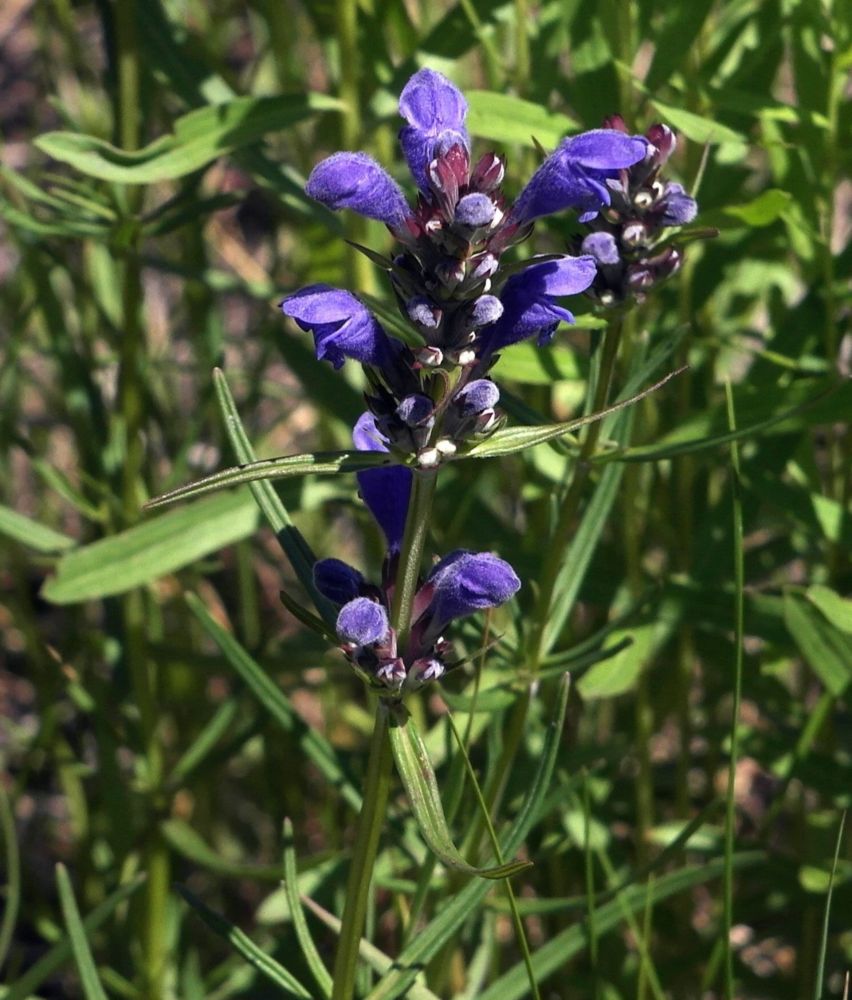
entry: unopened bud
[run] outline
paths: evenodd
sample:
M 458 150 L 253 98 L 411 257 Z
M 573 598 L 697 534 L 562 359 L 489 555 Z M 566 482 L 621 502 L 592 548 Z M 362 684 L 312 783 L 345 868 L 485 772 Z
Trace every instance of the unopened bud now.
M 621 242 L 625 247 L 632 248 L 643 246 L 647 244 L 649 236 L 649 232 L 646 226 L 640 222 L 631 222 L 626 225 L 622 231 Z
M 455 454 L 457 450 L 456 444 L 448 438 L 443 438 L 436 442 L 435 447 L 438 452 L 445 457 L 449 457 Z
M 472 189 L 486 193 L 498 188 L 504 179 L 505 167 L 502 158 L 491 152 L 485 154 L 478 162 L 474 168 L 471 178 L 470 185 Z
M 441 457 L 440 453 L 435 447 L 425 449 L 418 454 L 417 458 L 419 466 L 424 469 L 429 469 L 437 467 L 440 463 Z
M 414 351 L 414 356 L 416 360 L 421 366 L 428 367 L 438 367 L 443 363 L 444 357 L 443 353 L 440 348 L 433 346 L 427 346 Z

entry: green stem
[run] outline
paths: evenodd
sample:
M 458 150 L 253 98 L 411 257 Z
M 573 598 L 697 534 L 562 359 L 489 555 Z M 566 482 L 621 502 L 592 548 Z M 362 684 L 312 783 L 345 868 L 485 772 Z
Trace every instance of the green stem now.
M 389 708 L 386 702 L 378 700 L 355 846 L 349 873 L 338 948 L 334 963 L 332 1000 L 351 1000 L 354 994 L 360 939 L 364 928 L 370 889 L 380 836 L 385 820 L 393 760 L 388 733 L 389 725 Z M 398 650 L 404 651 L 410 628 L 413 601 L 417 588 L 424 547 L 431 519 L 431 509 L 437 478 L 436 471 L 414 473 L 391 610 L 391 623 L 397 634 Z
M 548 543 L 547 554 L 539 584 L 539 594 L 534 622 L 533 641 L 530 648 L 529 668 L 532 673 L 536 672 L 546 652 L 546 627 L 557 581 L 562 564 L 565 549 L 568 543 L 591 469 L 589 459 L 595 451 L 601 431 L 601 421 L 588 424 L 572 474 L 572 477 L 562 503 L 554 532 Z M 623 325 L 623 317 L 618 316 L 604 332 L 600 365 L 594 391 L 591 412 L 598 412 L 606 405 L 610 392 Z
M 397 571 L 391 611 L 391 622 L 397 633 L 397 648 L 404 652 L 410 628 L 413 601 L 418 585 L 423 552 L 431 520 L 430 515 L 437 479 L 436 471 L 414 472 L 411 496 Z
M 352 1000 L 358 964 L 360 940 L 365 921 L 370 888 L 380 835 L 385 822 L 392 770 L 392 756 L 389 737 L 389 712 L 386 704 L 379 699 L 376 708 L 376 714 L 363 793 L 363 802 L 358 824 L 358 831 L 347 882 L 345 903 L 337 952 L 335 958 L 331 1000 Z
M 142 434 L 145 410 L 140 367 L 144 350 L 144 330 L 141 318 L 143 295 L 138 230 L 135 215 L 142 202 L 142 189 L 126 190 L 127 235 L 120 249 L 123 253 L 121 287 L 123 320 L 118 386 L 124 450 L 121 478 L 121 524 L 126 527 L 138 521 L 141 503 L 140 489 L 145 465 L 145 452 Z M 158 790 L 163 776 L 162 751 L 159 740 L 154 666 L 147 651 L 147 621 L 144 594 L 136 589 L 123 598 L 123 614 L 125 653 L 140 717 L 151 809 L 157 813 L 161 807 Z M 148 835 L 145 847 L 146 882 L 143 919 L 144 997 L 153 1000 L 163 997 L 168 953 L 166 916 L 170 884 L 170 852 L 157 824 Z M 118 0 L 114 3 L 118 86 L 116 115 L 119 144 L 126 150 L 138 149 L 141 138 L 140 66 L 135 0 Z
M 731 446 L 733 510 L 734 573 L 736 598 L 735 605 L 735 649 L 734 682 L 730 743 L 730 757 L 727 786 L 724 845 L 723 906 L 724 913 L 723 940 L 725 944 L 725 997 L 731 1000 L 734 996 L 733 952 L 730 942 L 733 919 L 733 870 L 735 807 L 735 785 L 738 756 L 738 731 L 742 686 L 744 625 L 744 600 L 743 520 L 740 490 L 740 471 L 738 447 L 735 441 Z M 728 422 L 731 430 L 737 429 L 731 385 L 726 383 Z

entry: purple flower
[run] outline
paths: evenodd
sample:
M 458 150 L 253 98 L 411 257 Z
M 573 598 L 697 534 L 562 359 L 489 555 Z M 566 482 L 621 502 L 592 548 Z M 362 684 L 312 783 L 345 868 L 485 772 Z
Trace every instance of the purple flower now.
M 367 597 L 356 597 L 341 608 L 336 624 L 336 631 L 341 640 L 362 646 L 383 641 L 389 634 L 389 622 L 387 612 L 383 606 Z
M 429 617 L 428 632 L 434 635 L 453 619 L 465 616 L 479 610 L 498 606 L 511 598 L 521 587 L 520 581 L 510 565 L 503 560 L 489 553 L 475 553 L 465 550 L 456 550 L 442 559 L 429 574 L 426 585 L 433 587 L 433 594 L 426 613 Z
M 610 204 L 610 195 L 605 180 L 615 176 L 620 169 L 628 167 L 644 158 L 649 147 L 645 138 L 626 135 L 614 129 L 600 129 L 590 131 L 564 140 L 560 145 L 541 165 L 521 193 L 512 209 L 511 216 L 516 223 L 523 225 L 543 216 L 571 207 L 582 213 L 580 221 L 588 221 L 604 206 Z
M 328 558 L 318 561 L 313 568 L 313 576 L 315 585 L 322 594 L 334 603 L 340 605 L 346 604 L 360 595 L 365 582 L 364 578 L 360 572 L 339 559 Z
M 333 288 L 324 284 L 315 284 L 302 289 L 284 299 L 280 306 L 284 313 L 294 319 L 302 330 L 313 332 L 317 359 L 330 361 L 335 368 L 340 368 L 347 357 L 363 363 L 381 367 L 389 362 L 398 350 L 396 343 L 387 336 L 379 323 L 359 300 L 348 291 Z
M 592 256 L 566 257 L 534 264 L 508 280 L 501 294 L 504 310 L 502 317 L 492 326 L 482 331 L 486 355 L 506 346 L 536 334 L 539 344 L 547 343 L 552 337 L 560 321 L 574 323 L 573 313 L 556 303 L 555 298 L 579 293 L 589 287 L 595 278 L 596 264 Z
M 364 470 L 356 473 L 361 496 L 386 537 L 389 553 L 393 554 L 399 551 L 404 533 L 412 483 L 412 471 L 404 466 L 392 466 L 385 468 Z M 388 452 L 387 441 L 377 429 L 374 416 L 368 412 L 359 417 L 353 430 L 353 442 L 359 451 Z
M 682 185 L 669 181 L 666 185 L 663 199 L 664 213 L 662 217 L 663 224 L 667 226 L 679 226 L 691 222 L 697 214 L 697 203 L 691 196 L 686 193 Z
M 320 162 L 313 170 L 306 185 L 306 191 L 311 197 L 334 210 L 349 208 L 365 216 L 384 222 L 393 229 L 401 227 L 410 211 L 403 192 L 386 171 L 366 153 L 339 152 Z
M 411 77 L 400 95 L 399 106 L 400 115 L 409 123 L 401 129 L 399 136 L 403 153 L 418 187 L 424 192 L 429 192 L 427 169 L 433 159 L 457 144 L 469 151 L 469 139 L 464 123 L 467 110 L 467 103 L 458 88 L 440 73 L 425 67 Z

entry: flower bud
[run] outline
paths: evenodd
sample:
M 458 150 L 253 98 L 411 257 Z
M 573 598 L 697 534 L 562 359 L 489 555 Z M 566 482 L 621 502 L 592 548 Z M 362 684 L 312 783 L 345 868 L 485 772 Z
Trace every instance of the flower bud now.
M 413 323 L 428 329 L 435 329 L 440 325 L 442 318 L 442 311 L 424 296 L 417 296 L 406 302 L 406 312 Z
M 463 225 L 473 228 L 488 226 L 494 218 L 496 206 L 488 195 L 475 192 L 464 196 L 458 201 L 455 211 L 455 220 Z
M 504 161 L 492 151 L 484 155 L 477 163 L 473 170 L 470 182 L 470 187 L 475 190 L 486 193 L 493 191 L 502 184 L 505 174 L 505 168 Z

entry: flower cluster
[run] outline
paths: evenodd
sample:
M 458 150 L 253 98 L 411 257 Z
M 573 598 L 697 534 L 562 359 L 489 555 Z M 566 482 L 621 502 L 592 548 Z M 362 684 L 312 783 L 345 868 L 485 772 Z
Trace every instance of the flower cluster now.
M 402 460 L 412 459 L 426 469 L 496 428 L 495 407 L 500 393 L 486 375 L 500 349 L 527 337 L 547 342 L 560 322 L 574 319 L 558 299 L 585 291 L 595 280 L 598 265 L 591 254 L 533 259 L 510 275 L 500 266 L 504 251 L 528 238 L 535 219 L 571 207 L 589 221 L 611 203 L 610 185 L 649 155 L 649 141 L 615 128 L 595 130 L 565 140 L 542 164 L 511 205 L 500 190 L 505 174 L 503 159 L 489 152 L 472 164 L 466 125 L 467 103 L 458 89 L 439 73 L 425 68 L 412 77 L 400 95 L 399 110 L 406 123 L 399 134 L 402 150 L 419 193 L 413 207 L 390 175 L 364 152 L 339 152 L 318 163 L 307 182 L 307 193 L 332 209 L 348 208 L 386 224 L 398 242 L 398 253 L 384 261 L 401 313 L 411 332 L 412 347 L 390 336 L 362 302 L 348 291 L 316 284 L 285 298 L 281 309 L 305 330 L 313 333 L 318 357 L 338 367 L 349 357 L 367 366 L 371 389 L 366 398 L 384 444 Z
M 343 650 L 358 675 L 385 696 L 398 697 L 442 676 L 453 665 L 451 644 L 444 639 L 443 631 L 451 621 L 482 609 L 496 607 L 509 599 L 520 589 L 520 582 L 509 564 L 491 554 L 457 550 L 442 558 L 425 577 L 414 596 L 410 629 L 403 647 L 389 619 L 411 490 L 412 471 L 400 465 L 358 472 L 361 495 L 385 535 L 388 550 L 380 586 L 368 582 L 358 570 L 335 558 L 319 560 L 314 566 L 314 582 L 319 591 L 340 608 L 335 627 Z M 360 450 L 383 449 L 373 417 L 367 413 L 357 423 L 353 437 Z
M 443 674 L 452 661 L 443 630 L 453 619 L 506 602 L 521 586 L 511 566 L 491 554 L 458 550 L 440 560 L 417 587 L 402 638 L 396 634 L 390 616 L 414 476 L 432 476 L 443 461 L 459 455 L 499 427 L 499 390 L 488 374 L 500 350 L 527 337 L 548 343 L 560 323 L 574 320 L 560 299 L 588 291 L 604 303 L 648 287 L 676 268 L 679 258 L 672 248 L 652 254 L 661 228 L 690 220 L 695 204 L 678 185 L 662 182 L 658 173 L 674 147 L 673 133 L 659 125 L 645 136 L 629 135 L 620 119 L 609 120 L 607 127 L 565 139 L 543 162 L 512 203 L 503 194 L 504 160 L 491 152 L 472 163 L 464 96 L 449 80 L 427 68 L 411 77 L 400 96 L 400 144 L 418 192 L 412 205 L 391 175 L 362 152 L 338 152 L 319 163 L 308 178 L 307 194 L 332 209 L 349 209 L 387 225 L 397 244 L 389 258 L 365 251 L 385 268 L 409 335 L 405 343 L 389 334 L 363 302 L 350 291 L 316 283 L 290 295 L 282 303 L 283 312 L 314 337 L 317 357 L 339 369 L 347 358 L 361 363 L 367 376 L 366 410 L 353 431 L 357 450 L 388 452 L 395 464 L 358 473 L 360 493 L 387 538 L 387 552 L 380 586 L 369 582 L 357 570 L 336 559 L 321 560 L 314 569 L 317 589 L 340 608 L 336 626 L 342 649 L 358 673 L 387 696 L 397 696 Z M 572 208 L 590 231 L 575 255 L 548 255 L 505 266 L 502 255 L 529 238 L 536 219 Z
M 647 156 L 608 181 L 610 200 L 608 207 L 588 222 L 589 233 L 576 242 L 578 250 L 593 257 L 597 265 L 597 276 L 586 292 L 605 306 L 631 299 L 641 301 L 650 289 L 677 271 L 682 263 L 682 250 L 666 239 L 666 230 L 692 222 L 697 212 L 697 203 L 679 184 L 667 180 L 660 174 L 676 147 L 676 136 L 666 125 L 656 124 L 645 133 L 649 148 Z M 613 116 L 605 124 L 626 134 L 626 127 L 620 116 Z

